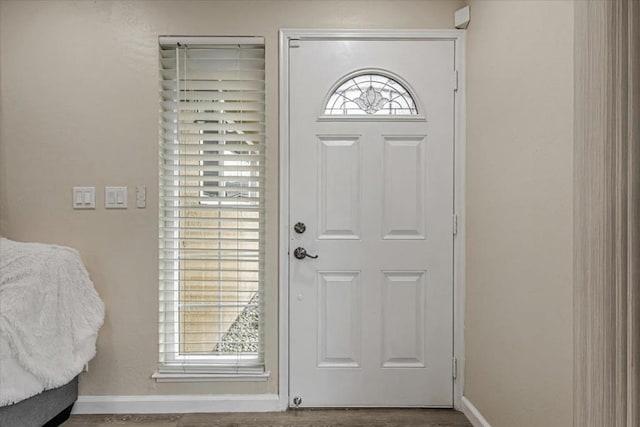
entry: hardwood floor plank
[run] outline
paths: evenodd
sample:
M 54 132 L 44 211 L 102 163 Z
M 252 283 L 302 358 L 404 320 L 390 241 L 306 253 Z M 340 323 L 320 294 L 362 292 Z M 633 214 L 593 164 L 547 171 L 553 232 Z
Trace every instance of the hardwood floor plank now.
M 126 426 L 171 427 L 471 427 L 470 423 L 462 413 L 453 410 L 437 409 L 324 409 L 312 410 L 307 409 L 270 413 L 215 413 L 143 415 L 74 415 L 62 427 L 103 427 Z
M 177 427 L 179 421 L 183 414 L 138 414 L 134 415 L 128 414 L 118 414 L 116 415 L 72 415 L 69 420 L 62 424 L 62 427 L 104 427 L 127 426 L 167 427 Z

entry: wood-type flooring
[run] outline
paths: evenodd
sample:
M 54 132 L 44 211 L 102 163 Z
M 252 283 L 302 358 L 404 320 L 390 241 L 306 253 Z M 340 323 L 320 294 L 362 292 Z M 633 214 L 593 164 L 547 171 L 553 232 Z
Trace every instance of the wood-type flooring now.
M 129 415 L 74 415 L 61 427 L 105 427 L 128 426 L 163 427 L 473 427 L 462 413 L 453 410 L 439 409 L 337 409 L 319 410 L 306 409 L 269 413 L 220 413 Z

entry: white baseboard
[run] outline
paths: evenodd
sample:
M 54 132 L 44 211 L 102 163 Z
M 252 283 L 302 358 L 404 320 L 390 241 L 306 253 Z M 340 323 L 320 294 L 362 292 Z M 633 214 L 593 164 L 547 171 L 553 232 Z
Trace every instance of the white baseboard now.
M 152 413 L 180 413 L 243 412 L 273 412 L 283 410 L 278 394 L 260 394 L 258 395 L 147 395 L 125 396 L 79 396 L 73 408 L 73 414 L 120 414 L 127 413 L 131 414 Z
M 287 405 L 283 406 L 277 394 L 261 394 L 259 395 L 147 395 L 125 396 L 79 396 L 73 408 L 73 414 L 131 414 L 154 413 L 198 413 L 233 412 L 275 412 L 285 410 Z M 477 409 L 464 395 L 461 400 L 462 404 L 461 410 L 467 417 L 474 427 L 492 427 Z
M 474 427 L 491 427 L 487 420 L 486 420 L 474 405 L 463 395 L 461 399 L 462 405 L 462 411 L 466 416 Z

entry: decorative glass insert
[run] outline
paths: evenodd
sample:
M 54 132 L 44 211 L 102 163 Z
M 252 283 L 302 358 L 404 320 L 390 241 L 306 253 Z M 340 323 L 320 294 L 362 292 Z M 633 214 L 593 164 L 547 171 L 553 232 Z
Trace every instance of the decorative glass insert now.
M 372 74 L 362 74 L 349 79 L 338 87 L 329 98 L 324 111 L 324 115 L 418 115 L 415 101 L 407 89 L 397 81 L 385 75 L 370 73 Z

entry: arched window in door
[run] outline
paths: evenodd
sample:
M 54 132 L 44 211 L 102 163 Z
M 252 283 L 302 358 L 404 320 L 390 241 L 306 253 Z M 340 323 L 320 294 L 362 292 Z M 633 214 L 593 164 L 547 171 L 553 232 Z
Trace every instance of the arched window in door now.
M 418 116 L 418 110 L 414 98 L 406 87 L 394 78 L 378 73 L 368 72 L 349 77 L 335 88 L 329 96 L 324 109 L 324 115 L 335 116 L 399 116 Z

